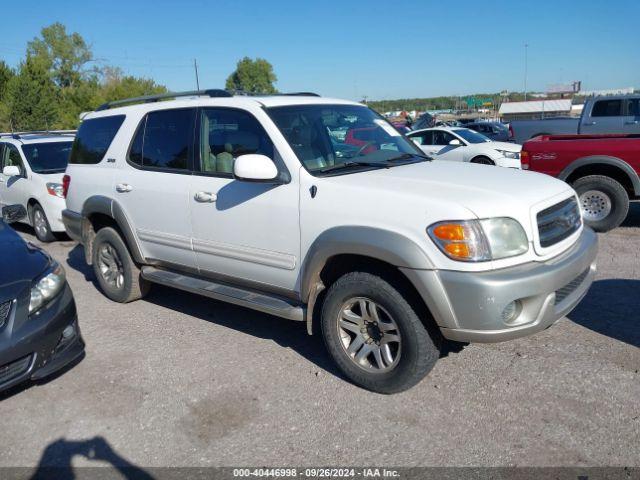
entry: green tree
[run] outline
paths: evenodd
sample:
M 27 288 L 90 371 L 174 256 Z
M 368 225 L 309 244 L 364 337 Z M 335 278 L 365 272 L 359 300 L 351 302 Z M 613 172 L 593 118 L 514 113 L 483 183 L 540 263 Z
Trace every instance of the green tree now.
M 65 25 L 57 22 L 41 29 L 41 38 L 34 38 L 27 46 L 27 55 L 40 58 L 45 62 L 55 82 L 59 87 L 64 88 L 75 86 L 82 80 L 87 72 L 85 68 L 88 63 L 94 60 L 92 52 L 80 34 L 76 33 L 67 34 Z
M 245 57 L 237 63 L 235 71 L 226 79 L 226 88 L 230 90 L 239 90 L 251 93 L 276 93 L 277 91 L 274 85 L 277 79 L 272 66 L 268 61 L 260 58 L 253 60 L 248 57 Z
M 53 128 L 57 122 L 58 116 L 56 87 L 50 76 L 46 65 L 41 59 L 28 55 L 26 59 L 20 66 L 18 75 L 14 76 L 7 85 L 6 100 L 10 125 L 15 130 L 33 130 Z
M 98 95 L 101 103 L 122 99 L 147 95 L 166 93 L 167 89 L 163 86 L 150 79 L 144 78 L 139 78 L 122 74 L 122 70 L 116 67 L 108 67 L 103 70 L 103 78 Z
M 4 99 L 9 81 L 15 76 L 15 72 L 3 61 L 0 61 L 0 102 Z

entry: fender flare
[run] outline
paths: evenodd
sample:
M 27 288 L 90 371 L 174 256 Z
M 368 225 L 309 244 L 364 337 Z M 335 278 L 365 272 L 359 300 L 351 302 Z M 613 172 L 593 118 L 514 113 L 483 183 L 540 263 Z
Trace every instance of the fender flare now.
M 602 164 L 613 166 L 618 168 L 627 175 L 632 184 L 635 195 L 640 195 L 640 178 L 637 172 L 626 162 L 620 158 L 603 155 L 594 155 L 580 158 L 574 161 L 563 170 L 557 177 L 565 182 L 569 178 L 571 174 L 579 168 L 587 165 Z
M 87 199 L 84 204 L 82 210 L 82 216 L 83 220 L 82 233 L 83 243 L 85 247 L 85 260 L 91 265 L 91 250 L 93 239 L 95 233 L 88 219 L 91 214 L 100 213 L 112 218 L 124 236 L 124 240 L 127 245 L 132 256 L 135 261 L 140 264 L 145 263 L 145 259 L 129 220 L 120 204 L 116 201 L 105 196 L 95 195 Z
M 337 255 L 350 254 L 371 257 L 400 268 L 425 269 L 434 269 L 435 267 L 424 250 L 412 240 L 398 233 L 379 228 L 366 226 L 341 226 L 328 229 L 318 236 L 309 249 L 301 267 L 301 298 L 303 302 L 307 302 L 311 292 L 316 290 L 316 286 L 320 281 L 320 273 L 329 259 Z

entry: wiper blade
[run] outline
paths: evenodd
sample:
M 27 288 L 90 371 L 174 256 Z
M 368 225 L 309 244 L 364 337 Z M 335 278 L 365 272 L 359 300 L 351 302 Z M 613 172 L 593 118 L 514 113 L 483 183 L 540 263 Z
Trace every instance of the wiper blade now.
M 432 161 L 434 159 L 430 156 L 423 154 L 405 153 L 400 155 L 387 159 L 387 162 L 392 162 L 407 159 L 414 157 L 420 158 L 428 161 Z
M 367 166 L 381 168 L 389 168 L 388 162 L 377 162 L 359 161 L 355 161 L 352 160 L 341 163 L 318 170 L 322 173 L 345 169 L 360 166 Z

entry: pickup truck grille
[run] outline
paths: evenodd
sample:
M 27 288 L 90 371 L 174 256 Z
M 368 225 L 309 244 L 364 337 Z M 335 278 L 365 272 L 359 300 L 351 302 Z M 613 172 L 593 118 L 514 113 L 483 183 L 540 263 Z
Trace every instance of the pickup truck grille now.
M 8 302 L 1 303 L 0 306 L 0 328 L 4 325 L 9 316 L 9 314 L 11 310 L 11 306 L 12 302 L 10 301 L 6 301 Z
M 537 215 L 537 219 L 540 242 L 541 247 L 546 248 L 551 246 L 569 237 L 581 227 L 581 215 L 579 207 L 575 198 L 571 197 L 559 203 L 540 211 Z

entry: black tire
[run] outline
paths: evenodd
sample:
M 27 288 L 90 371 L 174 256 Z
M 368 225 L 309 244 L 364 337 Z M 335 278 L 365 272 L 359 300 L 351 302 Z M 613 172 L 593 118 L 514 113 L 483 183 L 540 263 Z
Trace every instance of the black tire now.
M 109 299 L 121 303 L 127 303 L 144 297 L 150 289 L 150 283 L 141 277 L 140 270 L 133 261 L 126 245 L 116 230 L 110 227 L 105 227 L 98 231 L 92 245 L 92 260 L 94 273 L 103 292 Z M 101 268 L 107 265 L 101 256 L 105 253 L 105 250 L 110 252 L 109 258 L 114 260 L 113 264 L 118 266 L 118 272 L 121 276 L 120 280 L 111 283 Z M 112 255 L 114 250 L 117 255 Z
M 611 205 L 610 212 L 602 219 L 591 220 L 585 216 L 585 223 L 596 231 L 601 232 L 606 232 L 619 226 L 627 216 L 629 208 L 629 197 L 623 186 L 618 182 L 610 177 L 598 175 L 590 175 L 576 180 L 572 185 L 578 194 L 583 210 L 583 216 L 585 207 L 584 202 L 589 200 L 585 196 L 588 192 L 593 191 L 600 192 L 610 200 Z
M 47 243 L 57 240 L 53 232 L 52 232 L 46 215 L 40 204 L 36 203 L 31 207 L 30 212 L 31 222 L 34 228 L 35 235 L 40 242 Z M 36 218 L 38 218 L 38 226 L 36 226 Z
M 471 161 L 471 163 L 495 166 L 495 162 L 494 162 L 489 158 L 485 156 L 480 156 L 473 158 Z
M 400 392 L 408 389 L 420 382 L 432 369 L 439 357 L 441 340 L 440 333 L 436 328 L 428 330 L 405 298 L 389 283 L 378 276 L 362 272 L 352 272 L 341 277 L 330 287 L 323 302 L 321 320 L 322 333 L 327 350 L 341 371 L 355 384 L 371 391 L 387 394 Z M 388 312 L 397 326 L 402 343 L 398 345 L 397 364 L 389 366 L 390 370 L 377 372 L 363 368 L 348 354 L 339 331 L 338 322 L 344 305 L 352 299 L 366 297 Z

